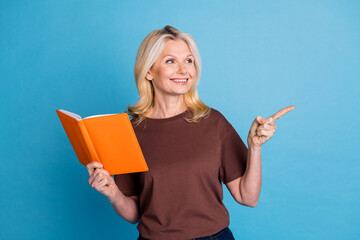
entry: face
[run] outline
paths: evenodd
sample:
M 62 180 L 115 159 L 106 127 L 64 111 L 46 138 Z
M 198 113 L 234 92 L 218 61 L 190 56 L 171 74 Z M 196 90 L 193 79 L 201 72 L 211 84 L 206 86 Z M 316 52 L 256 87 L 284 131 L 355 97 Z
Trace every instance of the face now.
M 196 71 L 194 63 L 194 58 L 188 46 L 185 41 L 181 40 L 168 40 L 166 43 L 163 51 L 147 74 L 146 77 L 147 79 L 152 81 L 155 91 L 155 96 L 160 97 L 173 96 L 177 96 L 182 95 L 189 91 L 193 83 L 193 79 L 196 75 Z

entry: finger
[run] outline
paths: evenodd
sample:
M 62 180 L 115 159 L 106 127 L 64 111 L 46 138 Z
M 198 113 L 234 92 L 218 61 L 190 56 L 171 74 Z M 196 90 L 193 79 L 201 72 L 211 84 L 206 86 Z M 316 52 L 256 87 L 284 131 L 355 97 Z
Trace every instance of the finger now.
M 108 178 L 110 177 L 105 177 L 103 180 L 97 183 L 96 182 L 95 189 L 102 191 L 101 190 L 107 189 L 105 188 L 110 187 L 111 183 L 111 178 L 113 177 Z
M 100 172 L 105 175 L 110 176 L 109 172 L 106 170 L 102 168 L 98 170 L 100 171 L 98 172 Z
M 96 172 L 97 176 L 102 176 L 106 178 L 106 177 L 110 177 L 111 176 L 108 171 L 107 171 L 103 169 L 97 169 Z
M 289 106 L 287 107 L 282 109 L 270 117 L 271 119 L 272 117 L 274 121 L 275 121 L 281 117 L 285 114 L 294 109 L 295 109 L 295 106 Z
M 104 175 L 110 176 L 109 172 L 102 168 L 96 168 L 95 172 L 97 173 L 95 174 L 100 174 L 100 173 Z
M 263 117 L 259 116 L 256 118 L 256 119 L 259 124 L 264 124 L 265 123 L 265 119 Z
M 265 119 L 265 123 L 269 125 L 274 125 L 275 121 L 276 120 L 272 117 L 268 117 L 270 118 Z
M 256 134 L 256 130 L 260 125 L 261 123 L 264 119 L 260 116 L 258 116 L 253 122 L 250 128 L 249 132 L 251 136 L 255 136 Z
M 105 179 L 105 176 L 103 174 L 99 173 L 96 177 L 94 181 L 95 183 L 99 183 Z
M 93 187 L 97 186 L 100 182 L 104 180 L 104 175 L 100 174 L 98 174 L 94 179 L 92 183 L 91 184 L 92 188 Z
M 104 186 L 109 186 L 109 180 L 106 178 L 98 184 L 99 188 L 106 187 Z
M 267 130 L 271 130 L 275 131 L 277 129 L 277 125 L 275 123 L 274 119 L 271 117 L 265 120 L 266 122 L 266 123 L 262 125 L 258 128 L 259 130 L 263 129 Z
M 261 137 L 262 136 L 271 137 L 273 135 L 274 131 L 259 130 L 261 131 L 257 131 L 257 136 Z
M 274 125 L 271 125 L 267 123 L 260 125 L 257 129 L 257 131 L 264 130 L 270 130 L 274 129 Z
M 107 170 L 97 168 L 90 177 L 88 182 L 89 182 L 90 185 L 94 184 L 92 183 L 95 182 L 97 177 L 100 175 L 106 176 L 110 177 L 110 175 Z
M 101 168 L 104 166 L 99 162 L 92 162 L 88 163 L 86 167 L 89 169 L 96 168 Z
M 99 191 L 102 190 L 103 190 L 105 184 L 106 185 L 106 182 L 104 185 L 104 182 L 107 180 L 103 179 L 105 180 L 98 182 L 96 182 L 93 187 L 94 188 Z
M 261 138 L 259 139 L 264 139 L 268 140 L 269 139 L 273 136 L 274 132 L 270 131 L 267 131 L 263 132 L 257 133 L 259 134 L 255 137 Z M 261 141 L 262 143 L 262 140 Z
M 90 162 L 90 163 L 86 165 L 89 175 L 90 176 L 92 175 L 96 168 L 101 168 L 104 166 L 101 163 L 97 162 Z
M 92 174 L 89 179 L 89 181 L 88 181 L 91 186 L 95 180 L 96 176 L 97 177 L 100 170 L 100 169 L 97 168 Z

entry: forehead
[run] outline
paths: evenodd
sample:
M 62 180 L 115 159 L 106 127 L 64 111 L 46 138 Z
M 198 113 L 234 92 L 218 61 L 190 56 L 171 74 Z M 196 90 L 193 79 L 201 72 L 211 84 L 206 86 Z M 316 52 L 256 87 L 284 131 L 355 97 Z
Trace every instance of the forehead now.
M 163 55 L 177 55 L 181 56 L 184 55 L 186 56 L 192 53 L 189 47 L 185 41 L 183 40 L 177 39 L 179 40 L 168 40 L 165 44 L 162 54 Z

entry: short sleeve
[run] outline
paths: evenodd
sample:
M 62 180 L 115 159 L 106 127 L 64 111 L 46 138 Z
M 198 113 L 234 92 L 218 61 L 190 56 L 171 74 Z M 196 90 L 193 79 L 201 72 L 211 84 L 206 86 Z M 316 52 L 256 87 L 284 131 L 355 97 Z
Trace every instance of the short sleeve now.
M 129 173 L 127 174 L 123 174 L 115 175 L 114 178 L 116 184 L 121 192 L 126 196 L 136 196 L 140 195 L 140 190 L 138 178 L 138 174 L 136 173 Z
M 220 176 L 220 180 L 225 184 L 240 177 L 245 173 L 247 161 L 247 151 L 248 151 L 246 146 L 236 131 L 230 123 L 221 115 L 220 119 L 221 123 L 219 124 L 221 127 L 219 131 L 221 142 L 221 157 Z

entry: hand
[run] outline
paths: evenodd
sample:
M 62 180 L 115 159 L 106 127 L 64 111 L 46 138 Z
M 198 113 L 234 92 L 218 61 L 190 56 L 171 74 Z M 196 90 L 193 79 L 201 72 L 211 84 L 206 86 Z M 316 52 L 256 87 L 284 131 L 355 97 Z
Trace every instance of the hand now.
M 289 106 L 279 111 L 272 116 L 266 119 L 265 119 L 260 116 L 256 117 L 256 118 L 253 122 L 249 132 L 248 139 L 248 144 L 249 148 L 252 147 L 259 147 L 272 137 L 277 127 L 275 124 L 275 121 L 291 110 L 295 109 L 295 107 L 293 106 Z
M 104 195 L 110 200 L 108 201 L 113 201 L 119 193 L 120 191 L 117 186 L 112 176 L 107 171 L 102 168 L 104 166 L 100 163 L 98 162 L 92 162 L 86 165 L 89 175 L 89 181 L 88 181 L 91 186 Z

